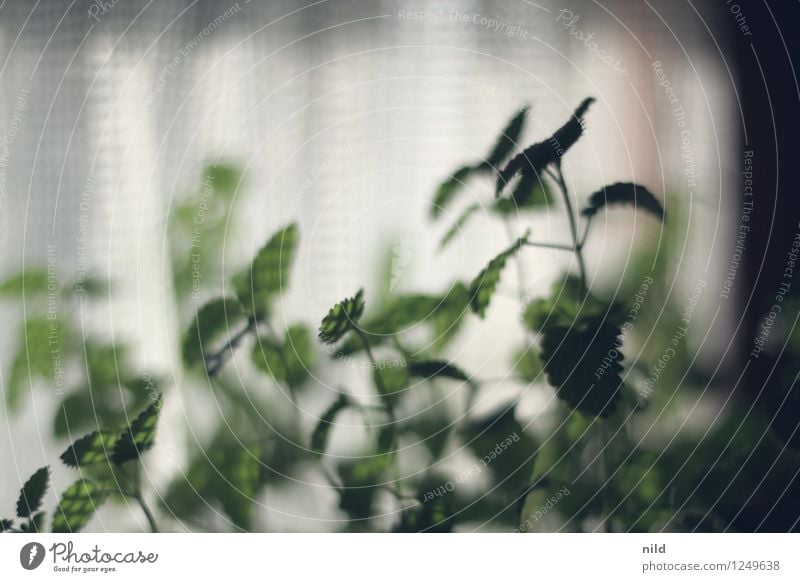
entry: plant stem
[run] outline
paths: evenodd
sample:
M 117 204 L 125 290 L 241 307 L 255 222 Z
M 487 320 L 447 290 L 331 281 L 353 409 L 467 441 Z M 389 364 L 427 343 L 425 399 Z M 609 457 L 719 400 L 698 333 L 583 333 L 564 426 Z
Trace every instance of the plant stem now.
M 280 359 L 286 373 L 285 383 L 288 389 L 289 395 L 295 410 L 295 417 L 299 424 L 298 404 L 296 388 L 290 378 L 289 370 L 290 368 L 288 359 L 285 352 L 285 344 L 281 343 L 277 334 L 269 321 L 265 319 L 264 323 L 265 327 L 270 335 L 277 350 Z
M 229 339 L 229 341 L 214 353 L 205 358 L 206 366 L 206 371 L 209 376 L 216 376 L 220 371 L 226 360 L 230 356 L 241 341 L 248 335 L 256 329 L 257 320 L 254 316 L 248 319 L 248 325 Z
M 577 224 L 570 197 L 561 166 L 560 161 L 556 166 L 555 178 L 562 192 L 569 221 L 570 229 L 575 247 L 574 251 L 578 263 L 581 285 L 584 296 L 588 294 L 588 290 L 585 265 L 582 251 L 584 243 L 588 235 L 591 217 L 587 221 L 583 235 L 579 240 Z M 601 475 L 601 515 L 603 532 L 608 532 L 608 522 L 605 514 L 607 506 L 608 488 L 608 462 L 607 451 L 609 440 L 606 422 L 603 418 L 599 419 L 601 427 L 600 471 Z
M 377 361 L 372 351 L 366 334 L 358 327 L 354 325 L 354 330 L 361 340 L 364 346 L 367 355 L 375 371 L 374 377 L 382 396 L 389 394 L 383 381 Z M 392 436 L 392 441 L 388 452 L 392 457 L 392 465 L 395 480 L 399 488 L 399 471 L 396 460 L 397 438 L 396 430 Z M 390 424 L 394 424 L 397 422 L 394 407 L 387 402 L 385 409 L 389 417 Z
M 574 250 L 578 264 L 581 282 L 584 292 L 588 292 L 586 281 L 586 271 L 582 251 L 582 247 L 578 237 L 577 225 L 568 188 L 565 182 L 560 162 L 556 166 L 556 172 L 555 176 L 563 196 L 569 221 L 570 229 L 574 244 Z
M 132 489 L 131 491 L 126 491 L 120 488 L 116 492 L 122 495 L 135 499 L 141 508 L 147 520 L 152 533 L 160 533 L 153 514 L 143 497 L 140 486 L 138 477 L 139 473 L 137 464 L 137 471 L 136 478 L 131 477 L 122 465 L 119 465 L 120 471 L 124 476 Z
M 526 246 L 545 248 L 568 251 L 571 252 L 577 252 L 577 247 L 553 243 L 530 241 L 522 243 Z
M 601 516 L 603 532 L 608 532 L 608 522 L 606 514 L 608 497 L 607 492 L 608 484 L 609 466 L 607 453 L 607 449 L 610 441 L 608 433 L 608 428 L 606 420 L 601 418 L 599 420 L 601 428 L 601 443 L 600 460 L 600 479 L 602 483 L 601 496 Z
M 136 499 L 144 513 L 150 527 L 152 533 L 159 533 L 158 527 L 154 517 L 149 507 L 140 492 L 136 491 L 138 492 L 134 492 L 134 498 Z

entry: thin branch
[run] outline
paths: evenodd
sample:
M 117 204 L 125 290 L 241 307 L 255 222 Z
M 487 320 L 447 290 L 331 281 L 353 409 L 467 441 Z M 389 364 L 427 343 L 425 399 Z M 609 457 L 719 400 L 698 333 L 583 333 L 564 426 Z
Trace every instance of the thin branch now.
M 575 248 L 575 253 L 578 263 L 580 278 L 584 292 L 588 292 L 586 281 L 586 271 L 581 248 L 579 243 L 577 226 L 572 204 L 567 185 L 566 185 L 560 163 L 556 165 L 557 172 L 556 177 L 563 196 L 569 221 L 570 229 Z
M 527 246 L 560 250 L 571 252 L 576 252 L 578 248 L 570 246 L 555 243 L 551 243 L 532 241 L 527 241 L 522 244 Z
M 210 376 L 216 376 L 221 370 L 225 363 L 244 338 L 256 329 L 257 320 L 254 316 L 248 319 L 248 325 L 233 336 L 216 352 L 207 356 L 205 360 L 206 373 Z

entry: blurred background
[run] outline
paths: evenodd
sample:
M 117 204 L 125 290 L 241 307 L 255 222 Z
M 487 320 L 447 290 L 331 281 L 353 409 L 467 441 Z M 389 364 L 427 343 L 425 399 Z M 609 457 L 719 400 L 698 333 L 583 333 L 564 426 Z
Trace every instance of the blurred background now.
M 22 482 L 38 467 L 51 464 L 54 490 L 50 505 L 75 476 L 56 460 L 67 444 L 102 421 L 100 413 L 82 419 L 77 433 L 55 421 L 73 392 L 73 410 L 98 411 L 91 375 L 108 374 L 111 386 L 146 373 L 166 396 L 156 452 L 145 464 L 148 495 L 158 506 L 220 425 L 237 423 L 206 377 L 181 363 L 181 336 L 202 304 L 231 290 L 230 281 L 276 230 L 296 221 L 301 241 L 289 284 L 271 321 L 281 335 L 296 321 L 314 330 L 331 305 L 365 287 L 366 303 L 409 293 L 443 294 L 456 279 L 468 281 L 528 227 L 534 239 L 570 243 L 568 226 L 560 203 L 500 219 L 492 213 L 494 178 L 472 178 L 438 221 L 429 218 L 433 193 L 454 169 L 484 156 L 509 119 L 525 105 L 531 108 L 519 148 L 548 137 L 587 95 L 597 100 L 586 116 L 586 133 L 565 158 L 565 173 L 577 201 L 613 181 L 644 183 L 660 199 L 670 220 L 665 224 L 633 210 L 612 210 L 595 220 L 586 253 L 591 290 L 610 300 L 630 296 L 646 275 L 656 279 L 641 325 L 626 343 L 626 369 L 642 368 L 630 381 L 640 385 L 672 336 L 698 285 L 702 287 L 679 361 L 664 372 L 653 406 L 629 427 L 635 443 L 656 452 L 681 435 L 698 442 L 727 412 L 764 306 L 750 296 L 752 267 L 737 268 L 746 151 L 754 150 L 755 167 L 771 168 L 775 146 L 764 138 L 763 151 L 746 142 L 746 118 L 765 125 L 768 113 L 748 111 L 748 83 L 762 85 L 750 58 L 754 32 L 775 39 L 773 15 L 761 6 L 705 1 L 466 1 L 319 1 L 44 2 L 5 2 L 0 9 L 0 129 L 5 133 L 0 158 L 0 278 L 7 281 L 1 306 L 0 373 L 5 400 L 0 437 L 0 498 L 10 506 Z M 545 295 L 571 263 L 569 254 L 532 249 L 505 272 L 486 319 L 470 317 L 440 356 L 457 362 L 482 381 L 473 409 L 478 417 L 513 399 L 516 422 L 534 441 L 556 426 L 557 404 L 543 379 L 529 383 L 513 375 L 512 356 L 524 341 L 519 298 Z M 196 522 L 165 512 L 164 530 L 338 531 L 346 528 L 348 513 L 318 469 L 309 464 L 247 496 L 254 507 L 245 527 L 214 499 L 186 511 Z M 312 430 L 340 384 L 356 395 L 370 391 L 370 371 L 332 359 L 318 345 L 316 363 L 296 408 L 238 353 L 226 371 L 226 382 L 280 417 L 296 412 L 301 434 Z M 64 354 L 63 371 L 45 357 L 44 373 L 31 373 L 34 346 L 48 335 L 23 323 L 42 314 L 55 323 Z M 137 506 L 107 504 L 86 529 L 121 531 L 145 527 Z M 330 444 L 334 456 L 359 455 L 363 421 L 355 413 L 342 416 Z M 28 269 L 44 270 L 66 294 L 36 294 L 13 277 Z M 476 202 L 481 208 L 443 251 L 438 241 L 463 208 Z M 391 499 L 376 502 L 374 529 L 391 529 L 401 511 Z M 187 263 L 195 224 L 202 224 L 204 251 L 198 261 Z M 443 406 L 461 407 L 461 392 L 448 384 L 442 391 Z M 431 460 L 410 455 L 400 471 L 412 475 Z M 505 530 L 488 519 L 474 518 L 461 529 Z M 662 468 L 656 492 L 664 489 L 679 463 Z M 454 444 L 450 472 L 470 465 Z M 567 517 L 549 528 L 592 529 Z M 765 202 L 760 211 L 775 217 L 775 205 Z M 92 291 L 69 292 L 77 282 Z M 745 321 L 745 304 L 756 313 Z

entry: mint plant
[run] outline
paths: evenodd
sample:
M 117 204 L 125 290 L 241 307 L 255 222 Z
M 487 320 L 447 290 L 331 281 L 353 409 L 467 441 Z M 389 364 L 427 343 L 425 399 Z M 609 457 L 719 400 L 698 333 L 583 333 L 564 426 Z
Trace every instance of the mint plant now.
M 79 470 L 81 477 L 61 493 L 61 498 L 52 515 L 51 528 L 52 533 L 71 533 L 80 531 L 103 503 L 110 497 L 128 498 L 139 505 L 152 532 L 157 532 L 158 528 L 154 514 L 146 502 L 141 488 L 140 469 L 140 455 L 153 447 L 162 400 L 159 395 L 156 400 L 137 416 L 124 430 L 117 432 L 110 430 L 95 431 L 76 440 L 59 458 L 66 466 Z M 47 466 L 35 472 L 21 489 L 16 508 L 16 518 L 22 520 L 17 524 L 14 519 L 0 519 L 3 532 L 42 532 L 45 526 L 45 511 L 39 511 L 50 483 L 50 472 Z

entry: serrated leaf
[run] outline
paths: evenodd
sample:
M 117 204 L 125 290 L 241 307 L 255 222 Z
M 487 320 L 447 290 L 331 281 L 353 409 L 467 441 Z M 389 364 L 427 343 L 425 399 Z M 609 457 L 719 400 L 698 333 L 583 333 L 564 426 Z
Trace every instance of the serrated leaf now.
M 509 122 L 502 131 L 497 141 L 488 155 L 485 161 L 478 166 L 479 169 L 484 170 L 495 171 L 496 167 L 500 165 L 517 146 L 525 124 L 528 107 L 523 107 Z
M 523 237 L 519 238 L 514 244 L 491 260 L 488 264 L 475 278 L 472 282 L 470 288 L 470 305 L 473 311 L 481 317 L 483 317 L 499 282 L 501 273 L 508 259 L 519 251 L 519 249 L 527 243 L 529 233 L 526 233 Z
M 617 304 L 610 305 L 591 294 L 587 294 L 579 278 L 569 275 L 558 280 L 552 285 L 550 296 L 536 299 L 532 301 L 527 305 L 523 314 L 523 324 L 529 331 L 540 332 L 546 327 L 555 325 L 569 326 L 579 317 L 598 316 L 603 315 L 608 317 L 610 321 L 617 322 L 621 313 L 621 306 Z
M 343 300 L 332 307 L 329 312 L 322 321 L 319 330 L 319 337 L 322 342 L 329 344 L 334 344 L 340 339 L 349 331 L 354 328 L 363 313 L 365 305 L 363 298 L 363 289 L 360 289 L 354 297 Z
M 466 382 L 470 382 L 470 377 L 462 370 L 456 366 L 448 362 L 440 360 L 428 360 L 426 361 L 413 361 L 409 363 L 408 368 L 409 375 L 429 379 L 437 377 L 441 377 Z
M 40 507 L 43 499 L 48 487 L 50 476 L 48 467 L 43 467 L 35 472 L 22 487 L 17 503 L 16 508 L 17 517 L 22 518 L 27 518 L 33 515 Z
M 289 274 L 296 255 L 299 235 L 297 225 L 293 223 L 282 229 L 272 236 L 256 255 L 247 271 L 234 278 L 234 285 L 238 298 L 247 311 L 255 315 L 262 316 L 268 312 L 271 300 L 285 291 L 289 284 Z
M 53 533 L 75 533 L 80 531 L 88 522 L 99 507 L 103 504 L 107 497 L 107 493 L 97 484 L 90 480 L 80 479 L 65 490 L 59 503 L 54 513 L 52 528 Z
M 144 452 L 151 448 L 154 444 L 158 420 L 162 402 L 161 395 L 141 413 L 120 436 L 115 446 L 112 458 L 114 463 L 119 464 L 136 459 Z
M 251 359 L 257 368 L 279 381 L 286 382 L 293 386 L 300 385 L 307 378 L 314 363 L 315 355 L 312 333 L 308 327 L 302 324 L 294 324 L 288 328 L 283 343 L 276 345 L 272 338 L 262 337 L 254 344 L 251 353 Z
M 197 312 L 192 323 L 184 335 L 182 350 L 184 360 L 187 365 L 191 366 L 203 361 L 206 356 L 213 352 L 222 338 L 233 335 L 238 331 L 237 327 L 246 320 L 246 313 L 241 303 L 236 298 L 219 298 L 203 305 Z
M 664 210 L 659 200 L 648 190 L 643 186 L 632 183 L 622 183 L 618 182 L 595 192 L 589 197 L 589 205 L 581 211 L 584 216 L 593 216 L 599 210 L 606 206 L 621 204 L 633 205 L 636 209 L 640 209 L 648 212 L 662 220 L 664 219 Z
M 12 529 L 14 524 L 13 520 L 7 519 L 0 519 L 0 533 L 9 533 Z
M 475 203 L 464 210 L 462 213 L 448 230 L 440 242 L 439 249 L 441 250 L 460 232 L 461 232 L 469 218 L 477 211 L 481 208 L 480 204 Z
M 534 144 L 510 160 L 503 170 L 499 172 L 495 189 L 496 195 L 499 196 L 506 187 L 517 174 L 524 176 L 538 176 L 543 169 L 550 164 L 558 162 L 570 147 L 576 142 L 583 132 L 583 115 L 594 100 L 593 98 L 586 98 L 574 112 L 571 118 L 563 125 L 548 139 Z
M 620 348 L 621 329 L 602 316 L 590 316 L 577 319 L 568 326 L 556 324 L 546 326 L 542 335 L 541 358 L 548 381 L 556 390 L 557 396 L 571 407 L 589 415 L 605 417 L 612 413 L 620 398 L 622 365 L 619 363 L 623 358 Z
M 463 186 L 465 181 L 474 170 L 473 166 L 464 166 L 455 171 L 448 179 L 439 186 L 434 196 L 431 208 L 431 217 L 435 219 L 439 217 L 446 206 L 452 201 L 456 194 Z
M 120 437 L 115 434 L 98 431 L 94 431 L 75 441 L 59 458 L 67 465 L 74 468 L 81 467 L 83 468 L 98 464 L 108 464 Z
M 20 525 L 20 533 L 38 533 L 43 531 L 43 529 L 45 514 L 44 512 L 38 512 L 30 518 L 27 522 Z
M 336 400 L 332 404 L 323 414 L 320 418 L 311 436 L 311 450 L 316 453 L 323 454 L 327 447 L 328 438 L 336 416 L 343 410 L 350 405 L 350 401 L 346 394 L 340 393 Z

